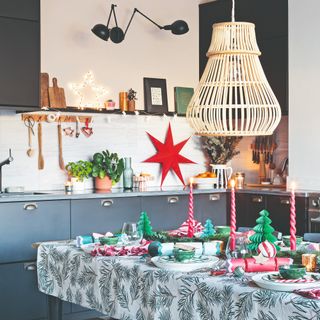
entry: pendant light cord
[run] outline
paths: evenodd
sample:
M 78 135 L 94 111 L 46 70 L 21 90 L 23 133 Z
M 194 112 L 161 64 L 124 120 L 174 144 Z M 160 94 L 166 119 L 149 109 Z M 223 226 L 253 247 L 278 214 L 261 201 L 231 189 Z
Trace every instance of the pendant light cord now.
M 235 22 L 235 0 L 232 0 L 232 22 Z

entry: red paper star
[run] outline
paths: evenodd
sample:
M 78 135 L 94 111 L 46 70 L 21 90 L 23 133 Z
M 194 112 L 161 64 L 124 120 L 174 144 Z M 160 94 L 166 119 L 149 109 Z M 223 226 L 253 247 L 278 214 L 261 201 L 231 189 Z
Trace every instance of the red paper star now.
M 161 187 L 170 169 L 174 171 L 184 186 L 185 184 L 180 170 L 179 163 L 196 163 L 192 161 L 179 154 L 181 150 L 190 138 L 191 137 L 175 145 L 173 144 L 173 140 L 171 128 L 170 123 L 169 125 L 165 141 L 164 143 L 161 142 L 151 135 L 152 134 L 147 133 L 151 141 L 155 147 L 157 151 L 157 153 L 143 162 L 161 163 L 162 168 L 162 172 Z

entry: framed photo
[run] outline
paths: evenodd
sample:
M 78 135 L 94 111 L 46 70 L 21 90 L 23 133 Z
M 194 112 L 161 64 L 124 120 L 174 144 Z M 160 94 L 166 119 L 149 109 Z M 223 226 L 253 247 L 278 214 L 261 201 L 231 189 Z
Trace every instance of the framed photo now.
M 174 92 L 175 108 L 175 112 L 179 115 L 185 116 L 188 105 L 194 93 L 194 89 L 193 88 L 183 87 L 174 87 Z
M 144 84 L 144 95 L 145 111 L 149 113 L 158 114 L 168 113 L 168 105 L 167 92 L 166 79 L 150 78 L 143 78 Z

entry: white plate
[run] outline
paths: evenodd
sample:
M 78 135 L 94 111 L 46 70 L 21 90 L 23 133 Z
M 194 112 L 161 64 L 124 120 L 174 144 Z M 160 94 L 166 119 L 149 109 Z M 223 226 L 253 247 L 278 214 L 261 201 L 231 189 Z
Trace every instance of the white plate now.
M 279 283 L 269 280 L 263 278 L 266 276 L 272 274 L 276 274 L 276 272 L 269 272 L 267 273 L 263 273 L 257 274 L 252 277 L 252 280 L 260 287 L 266 289 L 278 291 L 284 291 L 291 292 L 295 290 L 301 289 L 305 289 L 310 288 L 319 287 L 320 281 L 318 281 L 310 283 Z M 313 273 L 307 272 L 308 275 L 315 275 L 319 277 L 319 273 Z
M 186 262 L 176 262 L 173 258 L 166 256 L 160 257 L 162 256 L 156 256 L 151 259 L 154 265 L 158 267 L 159 268 L 171 271 L 188 272 L 203 268 L 210 268 L 214 266 L 219 260 L 220 259 L 216 257 L 202 256 L 204 257 L 194 258 L 193 259 Z

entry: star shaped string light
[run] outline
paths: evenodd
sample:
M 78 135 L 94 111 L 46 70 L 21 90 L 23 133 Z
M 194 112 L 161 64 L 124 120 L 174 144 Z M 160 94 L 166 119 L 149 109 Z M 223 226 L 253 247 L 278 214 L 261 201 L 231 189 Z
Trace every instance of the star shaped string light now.
M 147 159 L 143 162 L 156 163 L 160 163 L 162 168 L 161 187 L 169 171 L 173 170 L 183 184 L 184 186 L 185 184 L 180 170 L 179 163 L 190 163 L 194 164 L 195 162 L 192 161 L 179 154 L 181 150 L 190 138 L 186 139 L 175 145 L 174 146 L 171 128 L 170 123 L 169 125 L 165 141 L 164 143 L 161 142 L 151 135 L 152 134 L 147 133 L 151 141 L 155 147 L 158 153 Z
M 85 74 L 83 79 L 81 83 L 70 83 L 70 87 L 74 94 L 79 97 L 78 107 L 82 110 L 88 108 L 102 110 L 103 102 L 101 98 L 105 96 L 108 92 L 104 87 L 96 85 L 94 75 L 92 71 L 90 71 Z M 88 98 L 88 91 L 91 91 L 92 97 L 93 95 L 94 102 L 87 102 Z

